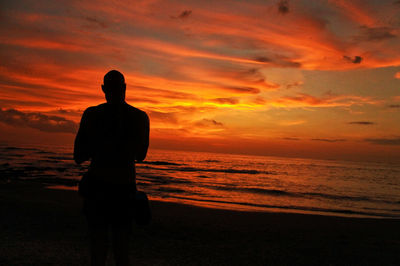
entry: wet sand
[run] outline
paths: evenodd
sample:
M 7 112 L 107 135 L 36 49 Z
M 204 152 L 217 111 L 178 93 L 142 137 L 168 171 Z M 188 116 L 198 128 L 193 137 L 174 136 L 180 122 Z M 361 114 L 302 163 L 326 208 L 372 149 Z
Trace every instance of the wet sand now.
M 287 213 L 267 213 L 245 212 L 211 209 L 171 203 L 152 201 L 153 220 L 151 225 L 146 227 L 134 226 L 131 249 L 132 265 L 398 265 L 400 261 L 400 220 L 355 218 L 349 218 Z M 0 265 L 89 265 L 89 256 L 87 226 L 81 211 L 81 201 L 76 191 L 50 190 L 37 183 L 20 181 L 0 185 Z M 109 265 L 115 265 L 109 260 Z

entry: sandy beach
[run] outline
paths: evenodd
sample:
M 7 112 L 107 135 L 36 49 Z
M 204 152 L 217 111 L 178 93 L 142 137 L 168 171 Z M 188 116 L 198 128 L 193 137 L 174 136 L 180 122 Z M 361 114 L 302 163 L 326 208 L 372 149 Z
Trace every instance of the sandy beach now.
M 400 220 L 332 217 L 328 216 L 285 213 L 269 213 L 245 212 L 211 209 L 157 201 L 152 201 L 153 220 L 151 225 L 146 227 L 134 226 L 131 249 L 132 265 L 396 265 L 400 260 Z M 46 189 L 43 185 L 33 182 L 14 182 L 0 185 L 0 206 L 1 210 L 0 229 L 0 265 L 89 265 L 87 225 L 81 211 L 81 200 L 75 191 L 56 190 Z M 114 265 L 110 258 L 108 265 Z

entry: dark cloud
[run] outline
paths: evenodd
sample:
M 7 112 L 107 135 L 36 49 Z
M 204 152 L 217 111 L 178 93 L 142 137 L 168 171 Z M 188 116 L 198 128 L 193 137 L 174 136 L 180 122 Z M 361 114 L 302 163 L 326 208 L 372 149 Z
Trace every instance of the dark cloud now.
M 177 17 L 183 19 L 189 17 L 192 13 L 192 11 L 190 10 L 185 10 Z
M 365 141 L 373 144 L 384 145 L 400 145 L 400 137 L 396 137 L 398 138 L 371 138 L 365 139 Z
M 375 122 L 365 121 L 351 121 L 353 122 L 348 122 L 348 124 L 361 125 L 372 125 L 376 124 Z
M 170 16 L 170 18 L 175 19 L 185 19 L 189 17 L 192 13 L 192 11 L 190 10 L 186 10 L 182 11 L 178 16 Z
M 257 98 L 256 96 L 256 98 L 252 100 L 252 103 L 263 105 L 268 102 L 263 98 L 258 96 Z
M 260 90 L 256 88 L 250 87 L 224 87 L 224 89 L 234 92 L 239 93 L 241 93 L 256 94 L 260 93 Z
M 397 36 L 393 33 L 393 29 L 392 29 L 388 27 L 376 27 L 360 26 L 362 32 L 361 35 L 353 37 L 357 41 L 378 41 L 395 38 Z
M 194 124 L 199 127 L 222 127 L 224 126 L 223 123 L 217 121 L 213 119 L 203 119 L 201 120 L 194 123 Z
M 286 137 L 282 139 L 286 140 L 295 141 L 301 140 L 299 139 L 301 138 L 290 137 Z
M 85 19 L 86 21 L 90 22 L 90 23 L 101 27 L 102 28 L 106 28 L 109 26 L 106 23 L 94 17 L 92 17 L 86 16 Z
M 47 112 L 45 113 L 49 114 L 53 114 L 53 113 L 57 115 L 59 114 L 67 116 L 80 117 L 82 116 L 83 110 L 77 109 L 64 109 L 60 108 L 58 109 L 53 111 Z
M 61 108 L 57 110 L 58 113 L 63 114 L 72 114 L 76 115 L 77 113 L 81 115 L 82 115 L 82 112 L 80 111 L 73 110 L 67 109 L 63 109 Z
M 59 112 L 61 114 L 67 114 L 68 112 L 69 111 L 61 108 L 58 110 L 56 111 Z
M 353 58 L 352 58 L 348 56 L 343 56 L 344 59 L 349 62 L 356 64 L 360 64 L 362 62 L 363 58 L 360 56 L 356 56 Z
M 258 56 L 253 59 L 256 61 L 262 63 L 267 63 L 275 66 L 284 67 L 288 67 L 299 68 L 301 67 L 301 63 L 293 61 L 291 59 L 281 55 L 275 55 L 271 58 L 264 56 Z
M 281 87 L 279 86 L 281 85 L 277 84 L 268 81 L 264 78 L 264 74 L 260 73 L 260 69 L 254 68 L 250 68 L 250 69 L 238 71 L 239 72 L 232 72 L 228 74 L 228 77 L 232 77 L 235 79 L 237 79 L 245 81 L 250 85 L 254 85 L 261 86 L 268 89 L 273 89 Z
M 286 85 L 286 89 L 290 89 L 299 87 L 303 85 L 303 82 L 301 81 L 295 81 L 297 82 L 293 82 Z
M 151 121 L 157 121 L 165 123 L 176 124 L 178 123 L 178 119 L 176 113 L 174 112 L 162 112 L 151 110 L 147 112 Z
M 4 109 L 0 108 L 0 121 L 7 124 L 17 126 L 22 126 L 34 128 L 42 131 L 49 132 L 53 132 L 76 133 L 79 124 L 60 116 L 50 116 L 43 114 L 39 112 L 23 112 L 13 109 Z
M 250 75 L 260 75 L 260 69 L 255 68 L 251 68 L 246 71 L 243 73 Z
M 287 0 L 280 0 L 278 3 L 278 12 L 283 15 L 287 14 L 289 11 L 289 1 Z
M 230 105 L 238 104 L 239 102 L 239 100 L 235 98 L 214 98 L 216 99 L 212 99 L 212 101 L 217 103 L 224 104 L 232 104 Z
M 314 141 L 329 142 L 331 143 L 338 142 L 346 141 L 346 139 L 328 139 L 320 138 L 317 138 L 313 139 L 310 140 Z
M 295 68 L 299 68 L 303 65 L 301 63 L 293 61 L 287 60 L 281 60 L 276 62 L 278 66 L 284 67 Z
M 266 57 L 261 56 L 257 57 L 254 59 L 255 61 L 264 63 L 267 62 L 271 62 L 271 59 L 270 59 Z
M 391 104 L 393 105 L 388 105 L 388 108 L 400 108 L 400 104 Z

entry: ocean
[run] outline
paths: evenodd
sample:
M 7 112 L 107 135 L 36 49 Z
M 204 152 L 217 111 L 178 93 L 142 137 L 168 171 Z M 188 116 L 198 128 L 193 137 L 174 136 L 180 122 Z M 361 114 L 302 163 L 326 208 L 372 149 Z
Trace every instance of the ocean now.
M 162 150 L 150 149 L 145 162 L 137 164 L 137 188 L 146 192 L 151 200 L 160 200 L 216 208 L 246 211 L 260 211 L 291 212 L 343 216 L 390 218 L 400 218 L 400 166 L 396 164 L 293 158 L 197 152 Z M 79 180 L 88 167 L 88 163 L 79 166 L 75 164 L 72 158 L 73 146 L 25 145 L 16 146 L 0 142 L 0 182 L 5 183 L 15 180 L 25 180 L 42 183 L 50 188 L 76 189 Z

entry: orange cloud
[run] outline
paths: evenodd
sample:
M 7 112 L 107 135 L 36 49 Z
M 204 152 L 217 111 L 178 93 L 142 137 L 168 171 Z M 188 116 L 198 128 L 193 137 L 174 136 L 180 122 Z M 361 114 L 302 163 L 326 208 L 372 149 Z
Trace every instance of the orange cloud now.
M 227 104 L 234 105 L 239 103 L 239 100 L 236 98 L 214 98 L 216 99 L 212 99 L 212 101 L 220 104 Z
M 338 6 L 343 13 L 350 19 L 362 25 L 372 26 L 378 24 L 376 19 L 364 9 L 366 3 L 353 0 L 354 1 L 338 0 L 329 0 L 329 1 Z
M 24 38 L 26 39 L 20 38 L 22 39 L 13 39 L 15 40 L 7 39 L 1 40 L 1 43 L 10 45 L 14 45 L 32 48 L 37 48 L 46 50 L 53 49 L 67 51 L 78 51 L 82 50 L 82 47 L 78 45 L 65 43 L 49 40 L 40 39 L 28 38 Z
M 280 125 L 285 126 L 291 126 L 300 125 L 306 123 L 306 121 L 304 120 L 293 120 L 291 121 L 280 121 Z
M 296 96 L 285 96 L 280 98 L 274 101 L 268 103 L 275 106 L 284 107 L 343 107 L 355 105 L 374 104 L 380 103 L 379 101 L 374 99 L 370 97 L 366 97 L 351 95 L 334 95 L 329 93 L 321 97 L 316 97 L 304 93 L 300 93 Z

